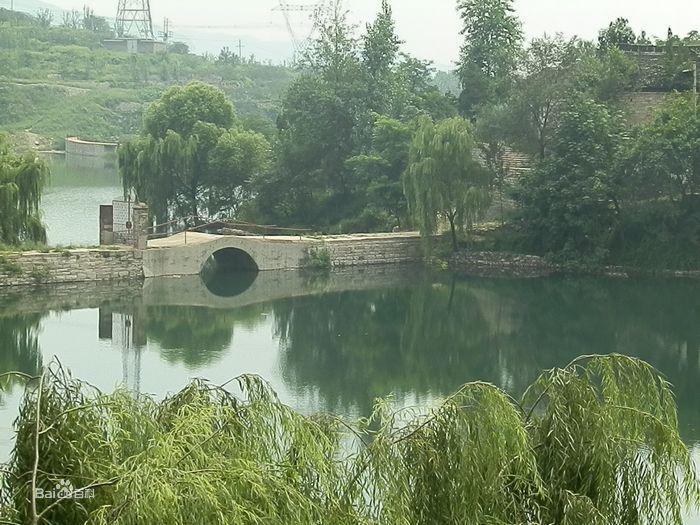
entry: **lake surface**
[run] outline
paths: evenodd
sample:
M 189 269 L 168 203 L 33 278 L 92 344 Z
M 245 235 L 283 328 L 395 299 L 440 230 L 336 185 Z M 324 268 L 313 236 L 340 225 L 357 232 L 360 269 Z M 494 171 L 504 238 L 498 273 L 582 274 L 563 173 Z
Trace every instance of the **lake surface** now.
M 107 391 L 123 383 L 135 391 L 162 396 L 180 389 L 197 376 L 219 384 L 243 373 L 259 374 L 269 381 L 285 402 L 306 413 L 329 411 L 353 417 L 369 414 L 374 398 L 394 394 L 398 405 L 434 404 L 470 380 L 486 380 L 519 395 L 545 368 L 564 366 L 580 354 L 617 352 L 643 358 L 658 368 L 674 385 L 679 408 L 682 435 L 700 462 L 700 283 L 689 281 L 558 278 L 528 280 L 459 279 L 411 268 L 377 268 L 309 276 L 295 272 L 262 273 L 256 278 L 220 277 L 208 286 L 198 277 L 147 281 L 145 285 L 95 285 L 48 289 L 40 293 L 0 295 L 0 373 L 17 369 L 31 374 L 55 356 L 77 376 Z M 11 445 L 11 426 L 23 388 L 15 383 L 0 392 L 0 454 L 5 457 Z M 700 520 L 689 518 L 687 523 L 697 525 Z
M 110 204 L 116 198 L 123 194 L 115 159 L 100 159 L 68 157 L 64 155 L 48 155 L 47 159 L 51 172 L 49 184 L 43 196 L 41 206 L 44 221 L 47 226 L 48 243 L 53 246 L 94 246 L 99 244 L 99 205 Z

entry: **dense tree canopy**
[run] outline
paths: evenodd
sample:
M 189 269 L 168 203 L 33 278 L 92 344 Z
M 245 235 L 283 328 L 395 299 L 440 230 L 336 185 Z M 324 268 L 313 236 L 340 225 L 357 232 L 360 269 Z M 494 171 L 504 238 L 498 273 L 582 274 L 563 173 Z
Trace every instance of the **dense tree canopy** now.
M 396 226 L 405 226 L 405 200 L 398 190 L 398 182 L 404 166 L 411 122 L 417 115 L 428 114 L 440 119 L 455 114 L 454 100 L 440 92 L 431 81 L 432 72 L 429 64 L 400 53 L 390 3 L 384 0 L 375 21 L 367 25 L 365 33 L 357 38 L 341 7 L 337 5 L 322 10 L 318 16 L 319 34 L 300 61 L 301 75 L 291 86 L 283 100 L 278 122 L 277 165 L 272 172 L 258 180 L 256 186 L 258 220 L 349 231 L 390 229 Z
M 159 100 L 152 104 L 146 113 L 144 120 L 144 131 L 155 138 L 165 138 L 167 131 L 172 131 L 183 137 L 188 137 L 193 134 L 195 125 L 200 122 L 212 124 L 220 128 L 228 129 L 234 124 L 234 108 L 223 92 L 209 85 L 199 82 L 194 82 L 182 87 L 176 86 L 168 90 Z
M 40 210 L 40 204 L 42 193 L 48 179 L 48 169 L 45 163 L 31 152 L 23 156 L 16 155 L 11 150 L 4 137 L 0 134 L 0 243 L 16 245 L 25 241 L 38 242 L 46 242 L 46 231 L 41 219 Z
M 522 180 L 518 195 L 531 240 L 538 250 L 548 253 L 563 253 L 566 257 L 602 259 L 613 235 L 619 208 L 619 183 L 612 168 L 619 145 L 619 131 L 616 127 L 615 120 L 606 107 L 583 96 L 569 101 L 561 116 L 561 120 L 551 155 L 532 172 Z
M 633 29 L 629 24 L 629 20 L 621 17 L 610 23 L 608 27 L 599 32 L 598 43 L 601 48 L 607 48 L 613 46 L 617 46 L 621 44 L 633 44 L 637 42 L 637 37 Z
M 674 201 L 679 201 L 700 194 L 700 117 L 691 96 L 674 95 L 669 97 L 653 121 L 643 128 L 632 145 L 627 163 L 628 173 L 634 180 L 634 184 L 640 198 L 667 197 Z

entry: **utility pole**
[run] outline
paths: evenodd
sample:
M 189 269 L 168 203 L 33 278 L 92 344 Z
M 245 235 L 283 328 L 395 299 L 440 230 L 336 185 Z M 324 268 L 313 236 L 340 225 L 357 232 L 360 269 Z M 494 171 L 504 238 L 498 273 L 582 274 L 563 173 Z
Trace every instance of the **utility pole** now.
M 165 17 L 163 23 L 163 30 L 162 35 L 163 41 L 167 43 L 169 40 L 173 35 L 170 29 L 170 22 L 169 18 Z
M 694 79 L 693 83 L 694 105 L 696 115 L 697 115 L 698 93 L 698 60 L 696 59 L 693 65 L 693 73 Z
M 238 54 L 239 60 L 242 64 L 243 61 L 242 48 L 242 42 L 240 38 L 238 41 Z

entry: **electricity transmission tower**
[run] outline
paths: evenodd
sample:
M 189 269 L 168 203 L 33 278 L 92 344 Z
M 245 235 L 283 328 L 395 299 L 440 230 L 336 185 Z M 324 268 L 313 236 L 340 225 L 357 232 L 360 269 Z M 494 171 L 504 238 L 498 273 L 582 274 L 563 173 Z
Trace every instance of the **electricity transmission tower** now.
M 282 12 L 284 16 L 286 25 L 291 38 L 295 53 L 297 53 L 303 49 L 311 35 L 303 39 L 299 39 L 292 23 L 290 13 L 295 12 L 303 12 L 314 13 L 324 6 L 324 2 L 323 1 L 312 4 L 290 4 L 280 0 L 278 6 L 272 9 L 274 10 Z M 315 23 L 311 33 L 312 35 L 315 30 Z
M 119 39 L 128 36 L 138 37 L 145 39 L 154 39 L 154 35 L 153 28 L 150 5 L 150 0 L 119 0 L 116 21 L 116 34 Z

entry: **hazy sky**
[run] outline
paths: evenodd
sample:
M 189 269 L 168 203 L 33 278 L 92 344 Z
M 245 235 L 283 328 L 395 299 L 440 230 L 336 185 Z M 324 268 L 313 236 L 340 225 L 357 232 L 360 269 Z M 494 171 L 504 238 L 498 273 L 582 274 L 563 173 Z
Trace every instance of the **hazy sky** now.
M 649 35 L 665 36 L 669 25 L 678 33 L 684 34 L 694 28 L 700 28 L 700 0 L 515 0 L 515 5 L 528 37 L 557 32 L 593 38 L 599 29 L 618 16 L 623 16 L 629 19 L 635 30 L 645 29 Z M 276 48 L 289 39 L 281 13 L 271 9 L 279 2 L 275 0 L 151 0 L 154 19 L 159 25 L 164 17 L 171 18 L 175 37 L 189 39 L 195 50 L 207 49 L 227 38 L 249 40 L 247 52 L 256 52 L 255 47 L 264 47 L 268 42 Z M 459 22 L 455 9 L 456 0 L 393 0 L 393 6 L 400 36 L 405 42 L 405 49 L 416 56 L 432 60 L 445 68 L 456 59 L 460 43 Z M 354 22 L 363 24 L 372 18 L 381 0 L 344 0 Z M 117 0 L 47 0 L 56 5 L 66 8 L 80 8 L 84 4 L 92 5 L 99 14 L 114 17 Z M 309 25 L 306 15 L 298 14 L 292 19 L 297 32 L 301 35 L 308 33 Z M 289 0 L 289 3 L 314 3 L 314 0 Z M 191 26 L 217 26 L 207 32 L 203 28 Z

